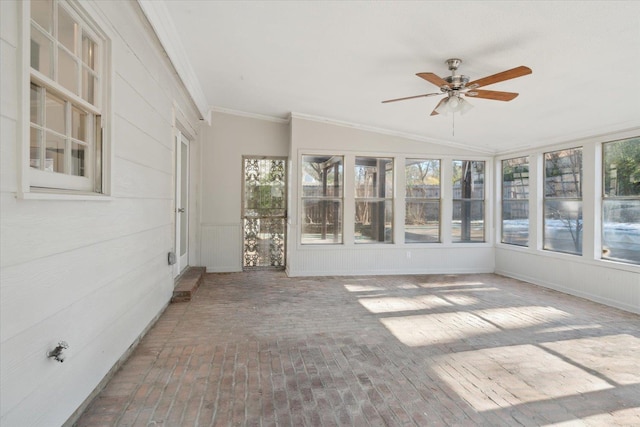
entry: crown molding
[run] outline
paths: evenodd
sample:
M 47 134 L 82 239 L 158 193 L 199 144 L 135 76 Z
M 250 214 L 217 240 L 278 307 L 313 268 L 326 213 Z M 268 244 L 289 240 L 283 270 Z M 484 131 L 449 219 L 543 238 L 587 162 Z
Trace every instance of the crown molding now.
M 226 108 L 214 106 L 209 109 L 213 113 L 219 113 L 232 115 L 250 118 L 267 121 L 283 124 L 290 124 L 290 116 L 283 118 L 279 117 L 247 112 Z
M 445 141 L 418 135 L 412 134 L 371 126 L 317 116 L 301 113 L 291 112 L 291 118 L 301 119 L 361 130 L 410 140 L 438 145 L 445 147 L 451 147 L 479 153 L 485 155 L 496 155 L 495 150 L 491 150 L 483 149 L 452 141 Z
M 203 120 L 210 124 L 211 118 L 209 107 L 204 92 L 200 83 L 186 54 L 173 21 L 164 3 L 160 1 L 148 0 L 137 0 L 139 5 L 159 40 L 169 59 L 176 71 Z

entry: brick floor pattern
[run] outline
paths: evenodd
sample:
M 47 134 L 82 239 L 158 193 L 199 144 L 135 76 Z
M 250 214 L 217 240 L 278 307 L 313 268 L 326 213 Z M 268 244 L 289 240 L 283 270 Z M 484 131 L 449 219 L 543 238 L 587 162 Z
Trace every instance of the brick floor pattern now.
M 209 274 L 191 302 L 171 304 L 128 359 L 78 420 L 77 426 L 435 426 L 640 425 L 640 316 L 494 274 L 288 278 L 283 272 L 261 271 L 243 273 Z

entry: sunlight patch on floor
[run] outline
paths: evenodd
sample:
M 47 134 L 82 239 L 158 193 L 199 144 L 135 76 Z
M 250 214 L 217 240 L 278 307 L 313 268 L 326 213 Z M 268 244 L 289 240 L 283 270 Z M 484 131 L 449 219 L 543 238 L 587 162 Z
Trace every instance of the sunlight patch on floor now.
M 508 329 L 521 328 L 549 323 L 553 321 L 565 318 L 570 317 L 569 313 L 551 307 L 533 306 L 516 306 L 475 311 L 473 312 L 485 320 L 494 324 L 501 328 Z
M 621 334 L 602 337 L 597 337 L 567 340 L 544 343 L 542 347 L 547 348 L 581 365 L 587 366 L 594 371 L 616 383 L 622 385 L 640 384 L 640 338 L 626 334 Z
M 384 318 L 380 320 L 383 324 L 399 341 L 408 346 L 422 346 L 456 341 L 478 335 L 501 332 L 498 328 L 470 313 L 464 312 L 455 312 L 451 313 L 442 313 Z
M 487 411 L 521 404 L 558 398 L 575 394 L 609 389 L 614 387 L 602 379 L 534 345 L 527 344 L 492 348 L 457 353 L 435 358 L 431 368 L 443 380 L 462 398 L 478 411 Z
M 422 295 L 414 297 L 389 297 L 367 298 L 359 298 L 359 303 L 372 313 L 383 313 L 422 310 L 428 310 L 438 307 L 451 306 L 451 303 L 439 297 L 431 295 Z
M 367 285 L 355 285 L 345 284 L 344 287 L 350 292 L 362 292 L 381 291 L 385 291 L 386 289 L 382 287 L 371 286 Z

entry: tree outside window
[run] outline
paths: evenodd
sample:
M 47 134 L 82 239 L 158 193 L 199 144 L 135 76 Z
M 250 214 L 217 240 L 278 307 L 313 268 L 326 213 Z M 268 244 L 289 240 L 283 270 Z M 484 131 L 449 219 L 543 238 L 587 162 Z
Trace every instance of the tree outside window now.
M 354 231 L 356 243 L 393 243 L 392 233 L 393 211 L 393 159 L 389 158 L 361 157 L 356 157 L 355 172 L 355 227 Z
M 545 185 L 544 208 L 544 249 L 552 251 L 581 255 L 582 251 L 583 220 L 582 215 L 582 148 L 574 148 L 545 153 Z
M 640 264 L 640 136 L 629 139 L 611 142 L 603 144 L 603 191 L 602 214 L 602 258 L 612 260 Z
M 484 227 L 484 193 L 485 161 L 455 160 L 453 163 L 453 207 L 452 230 L 452 242 L 485 242 Z

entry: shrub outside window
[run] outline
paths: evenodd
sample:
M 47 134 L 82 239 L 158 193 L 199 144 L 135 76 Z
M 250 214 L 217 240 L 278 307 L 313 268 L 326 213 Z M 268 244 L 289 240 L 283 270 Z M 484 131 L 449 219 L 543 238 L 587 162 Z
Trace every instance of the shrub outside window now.
M 405 166 L 406 187 L 405 192 L 405 243 L 417 243 L 440 242 L 440 199 L 441 195 L 440 178 L 440 160 L 406 159 Z
M 520 158 L 507 159 L 502 161 L 502 222 L 501 243 L 523 246 L 528 246 L 529 230 L 529 157 L 518 157 Z
M 343 157 L 320 155 L 316 156 L 306 155 L 302 158 L 302 195 L 301 244 L 341 244 L 343 240 L 342 217 L 343 193 Z
M 603 191 L 602 214 L 602 258 L 612 260 L 640 264 L 640 136 L 629 139 L 611 142 L 603 144 Z
M 393 211 L 393 159 L 389 158 L 361 157 L 356 157 L 355 170 L 355 243 L 392 243 L 393 239 L 392 233 Z
M 582 255 L 582 231 L 583 227 L 582 210 L 582 147 L 545 153 L 545 185 L 544 208 L 544 249 L 559 252 Z
M 453 160 L 453 207 L 452 230 L 452 242 L 485 242 L 484 227 L 484 191 L 485 161 Z
M 101 60 L 102 48 L 101 39 L 67 2 L 60 0 L 32 1 L 30 7 L 31 16 L 30 73 L 30 186 L 101 192 L 101 133 L 102 97 L 100 89 L 102 83 Z

